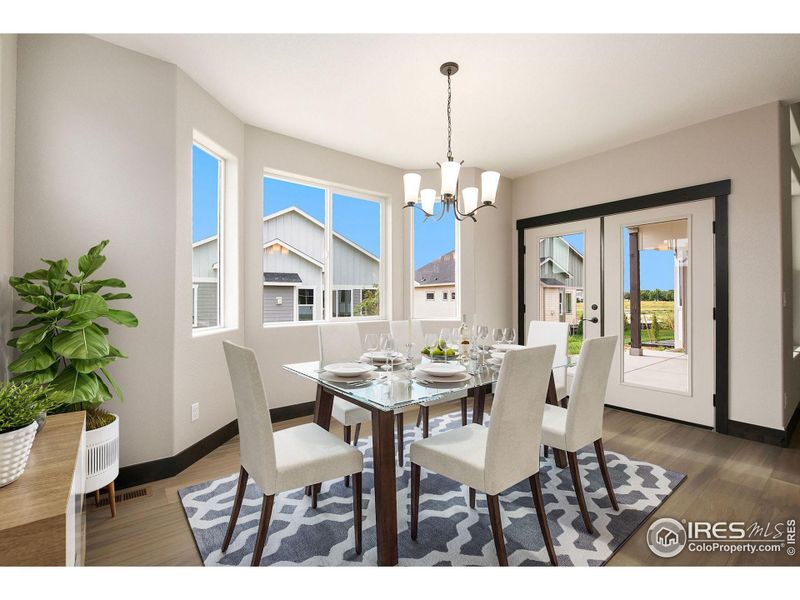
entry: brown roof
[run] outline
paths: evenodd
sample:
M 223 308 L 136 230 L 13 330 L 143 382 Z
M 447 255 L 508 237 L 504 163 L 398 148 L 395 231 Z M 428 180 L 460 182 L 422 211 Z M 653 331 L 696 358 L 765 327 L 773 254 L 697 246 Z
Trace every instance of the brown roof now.
M 421 267 L 415 271 L 415 282 L 420 285 L 443 284 L 455 284 L 455 252 L 451 251 L 432 261 Z

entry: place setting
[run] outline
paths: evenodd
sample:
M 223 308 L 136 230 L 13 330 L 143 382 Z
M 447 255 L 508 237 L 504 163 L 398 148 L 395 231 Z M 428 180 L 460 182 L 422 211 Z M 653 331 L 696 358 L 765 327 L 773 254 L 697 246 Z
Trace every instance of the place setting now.
M 492 332 L 492 337 L 493 343 L 490 350 L 490 357 L 485 362 L 492 367 L 499 369 L 508 351 L 525 347 L 515 343 L 516 337 L 516 330 L 512 327 L 506 328 L 494 328 Z
M 320 379 L 333 384 L 352 386 L 370 385 L 376 377 L 377 366 L 360 362 L 340 362 L 326 365 L 319 371 L 319 375 Z

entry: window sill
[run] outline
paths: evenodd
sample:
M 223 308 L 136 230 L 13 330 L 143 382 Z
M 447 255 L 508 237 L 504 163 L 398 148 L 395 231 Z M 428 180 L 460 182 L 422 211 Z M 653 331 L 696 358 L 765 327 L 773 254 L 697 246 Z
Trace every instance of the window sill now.
M 294 327 L 317 326 L 329 323 L 345 323 L 349 322 L 353 323 L 374 322 L 381 322 L 379 321 L 389 322 L 383 317 L 375 316 L 373 317 L 364 317 L 356 318 L 348 317 L 334 318 L 331 320 L 325 321 L 321 320 L 313 321 L 288 321 L 268 323 L 262 323 L 262 329 L 271 329 L 285 327 Z
M 192 338 L 197 338 L 208 337 L 216 335 L 239 331 L 239 327 L 226 327 L 193 328 L 192 333 Z

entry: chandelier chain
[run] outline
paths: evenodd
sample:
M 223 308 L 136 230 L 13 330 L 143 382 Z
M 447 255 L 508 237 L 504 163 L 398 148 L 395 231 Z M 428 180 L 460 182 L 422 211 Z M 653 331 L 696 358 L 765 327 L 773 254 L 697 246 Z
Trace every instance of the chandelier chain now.
M 448 161 L 453 161 L 453 156 L 451 150 L 451 138 L 452 134 L 451 117 L 451 76 L 448 70 L 447 81 L 448 87 L 447 110 L 447 114 L 448 126 L 447 130 L 448 140 L 448 148 L 447 155 Z

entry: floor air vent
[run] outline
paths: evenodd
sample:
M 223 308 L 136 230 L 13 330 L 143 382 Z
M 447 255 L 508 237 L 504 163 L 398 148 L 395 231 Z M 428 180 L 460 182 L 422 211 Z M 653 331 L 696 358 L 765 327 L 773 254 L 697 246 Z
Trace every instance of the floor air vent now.
M 142 487 L 140 488 L 128 489 L 120 491 L 115 494 L 115 499 L 117 504 L 121 502 L 132 500 L 134 499 L 151 495 L 151 491 L 149 487 Z M 107 494 L 101 493 L 100 499 L 96 506 L 98 508 L 107 507 L 109 503 L 109 499 Z

